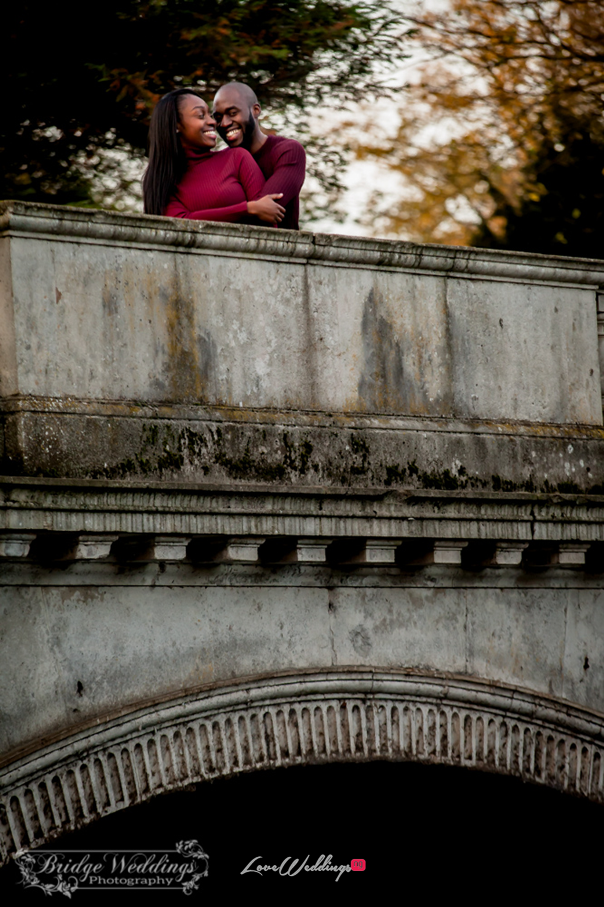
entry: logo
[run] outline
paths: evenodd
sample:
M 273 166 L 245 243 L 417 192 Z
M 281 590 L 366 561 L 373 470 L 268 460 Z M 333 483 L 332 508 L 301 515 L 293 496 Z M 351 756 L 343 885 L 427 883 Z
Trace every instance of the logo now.
M 351 867 L 352 871 L 364 871 L 366 867 L 366 861 L 363 859 L 352 859 L 351 862 Z
M 186 895 L 198 889 L 200 880 L 208 876 L 209 857 L 196 840 L 178 842 L 173 850 L 79 851 L 75 850 L 31 852 L 17 856 L 15 861 L 21 873 L 21 883 L 26 888 L 34 887 L 41 888 L 48 896 L 58 892 L 70 898 L 77 891 L 105 890 L 109 891 L 117 889 L 182 891 Z
M 264 864 L 262 856 L 254 857 L 240 873 L 241 875 L 252 873 L 262 876 L 267 873 L 276 873 L 281 876 L 295 877 L 302 872 L 316 872 L 337 873 L 335 879 L 336 883 L 343 874 L 355 869 L 354 863 L 363 863 L 362 867 L 358 866 L 357 869 L 365 868 L 365 860 L 354 860 L 349 864 L 337 865 L 332 863 L 332 855 L 321 855 L 313 864 L 309 864 L 310 854 L 303 859 L 288 856 L 278 864 Z

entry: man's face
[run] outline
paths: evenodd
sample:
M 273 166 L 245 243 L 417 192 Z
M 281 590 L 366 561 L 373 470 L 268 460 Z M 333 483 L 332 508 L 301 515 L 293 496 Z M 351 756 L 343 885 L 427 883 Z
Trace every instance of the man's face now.
M 218 127 L 219 134 L 230 147 L 243 147 L 247 149 L 251 147 L 253 136 L 256 126 L 256 121 L 254 115 L 254 108 L 246 108 L 237 92 L 225 89 L 221 89 L 214 100 L 213 115 Z

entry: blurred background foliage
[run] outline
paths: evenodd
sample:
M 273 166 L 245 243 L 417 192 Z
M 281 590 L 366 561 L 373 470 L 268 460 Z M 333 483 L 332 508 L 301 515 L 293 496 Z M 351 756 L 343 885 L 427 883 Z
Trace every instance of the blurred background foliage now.
M 398 192 L 373 192 L 363 218 L 368 227 L 384 235 L 401 235 L 418 240 L 587 257 L 604 257 L 604 3 L 600 0 L 451 0 L 438 13 L 419 2 L 405 18 L 405 25 L 416 28 L 409 41 L 422 56 L 413 81 L 401 91 L 395 134 L 386 137 L 372 132 L 354 145 L 359 158 L 378 160 L 399 184 Z
M 280 123 L 290 123 L 296 135 L 310 142 L 309 115 L 327 101 L 332 108 L 382 92 L 385 72 L 401 63 L 404 34 L 399 18 L 387 5 L 345 0 L 105 0 L 88 8 L 79 3 L 45 4 L 23 1 L 5 10 L 12 62 L 0 130 L 3 183 L 0 197 L 63 203 L 124 206 L 129 193 L 137 193 L 150 115 L 160 95 L 176 87 L 198 87 L 210 103 L 215 90 L 227 80 L 243 80 L 255 88 L 262 103 L 270 106 Z M 316 210 L 328 207 L 338 193 L 346 148 L 319 140 L 319 153 L 310 155 L 319 184 Z
M 604 258 L 604 3 L 600 0 L 211 0 L 107 0 L 88 9 L 79 4 L 44 5 L 25 1 L 5 11 L 11 64 L 0 123 L 1 197 L 140 210 L 140 186 L 150 113 L 159 97 L 171 88 L 193 85 L 210 101 L 217 86 L 234 78 L 252 85 L 271 115 L 264 122 L 306 143 L 311 169 L 305 196 L 306 223 L 322 216 L 355 218 L 366 234 L 426 241 Z M 352 214 L 341 207 L 348 162 L 375 162 L 373 185 L 367 188 L 361 208 Z M 411 55 L 413 65 L 402 85 L 404 60 Z

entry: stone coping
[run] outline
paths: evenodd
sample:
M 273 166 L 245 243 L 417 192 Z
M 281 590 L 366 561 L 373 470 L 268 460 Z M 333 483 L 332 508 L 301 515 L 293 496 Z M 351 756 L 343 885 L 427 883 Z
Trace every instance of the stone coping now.
M 604 261 L 600 260 L 440 245 L 280 230 L 269 228 L 186 220 L 172 218 L 15 201 L 2 201 L 0 205 L 0 235 L 95 243 L 124 244 L 148 248 L 183 247 L 190 252 L 216 253 L 246 257 L 294 260 L 360 267 L 442 273 L 464 277 L 529 281 L 550 284 L 568 284 L 598 288 L 604 286 Z
M 14 394 L 0 398 L 0 413 L 13 414 L 73 415 L 96 416 L 124 419 L 147 419 L 166 420 L 185 419 L 189 421 L 322 428 L 394 430 L 409 432 L 492 434 L 501 437 L 522 435 L 538 438 L 574 438 L 604 440 L 604 425 L 589 423 L 535 422 L 524 420 L 499 421 L 486 419 L 457 418 L 449 415 L 433 416 L 408 415 L 391 412 L 348 412 L 305 409 L 278 409 L 266 407 L 236 406 L 199 403 L 152 402 L 127 399 L 94 399 L 65 396 L 39 396 Z
M 158 498 L 147 498 L 148 494 L 166 492 L 161 506 L 170 509 L 205 509 L 214 505 L 208 502 L 208 496 L 228 497 L 230 510 L 235 500 L 264 497 L 277 501 L 279 508 L 287 505 L 284 499 L 291 498 L 292 502 L 299 498 L 366 499 L 408 503 L 417 506 L 422 504 L 439 509 L 448 504 L 459 510 L 490 505 L 498 510 L 516 504 L 530 508 L 534 502 L 547 506 L 568 505 L 569 512 L 575 512 L 578 506 L 601 510 L 604 505 L 604 495 L 597 494 L 526 491 L 521 490 L 503 491 L 448 490 L 422 489 L 378 485 L 372 486 L 358 486 L 300 485 L 245 482 L 192 482 L 175 479 L 158 479 L 61 477 L 0 475 L 0 491 L 4 488 L 4 495 L 0 499 L 0 505 L 11 497 L 14 491 L 17 495 L 30 489 L 37 498 L 36 507 L 63 507 L 55 498 L 56 494 L 68 493 L 73 506 L 88 509 L 93 506 L 87 493 L 95 494 L 94 506 L 103 506 L 110 500 L 114 503 L 114 495 L 137 493 L 138 500 L 128 499 L 137 508 L 158 507 Z M 34 501 L 20 497 L 11 506 L 29 506 Z M 197 498 L 202 503 L 192 506 L 191 498 Z M 98 495 L 107 500 L 102 502 Z

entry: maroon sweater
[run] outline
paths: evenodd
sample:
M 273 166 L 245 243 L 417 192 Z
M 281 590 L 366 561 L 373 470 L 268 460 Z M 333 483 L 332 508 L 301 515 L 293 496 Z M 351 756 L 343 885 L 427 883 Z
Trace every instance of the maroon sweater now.
M 268 135 L 260 150 L 254 155 L 254 159 L 261 169 L 266 181 L 262 194 L 283 193 L 283 198 L 276 200 L 287 209 L 279 228 L 299 230 L 299 194 L 305 178 L 305 151 L 301 144 L 294 140 L 278 136 Z
M 235 148 L 215 153 L 210 151 L 197 153 L 187 151 L 188 167 L 164 211 L 165 216 L 214 221 L 241 222 L 247 218 L 247 201 L 255 200 L 264 194 L 264 179 L 258 166 L 247 150 Z

